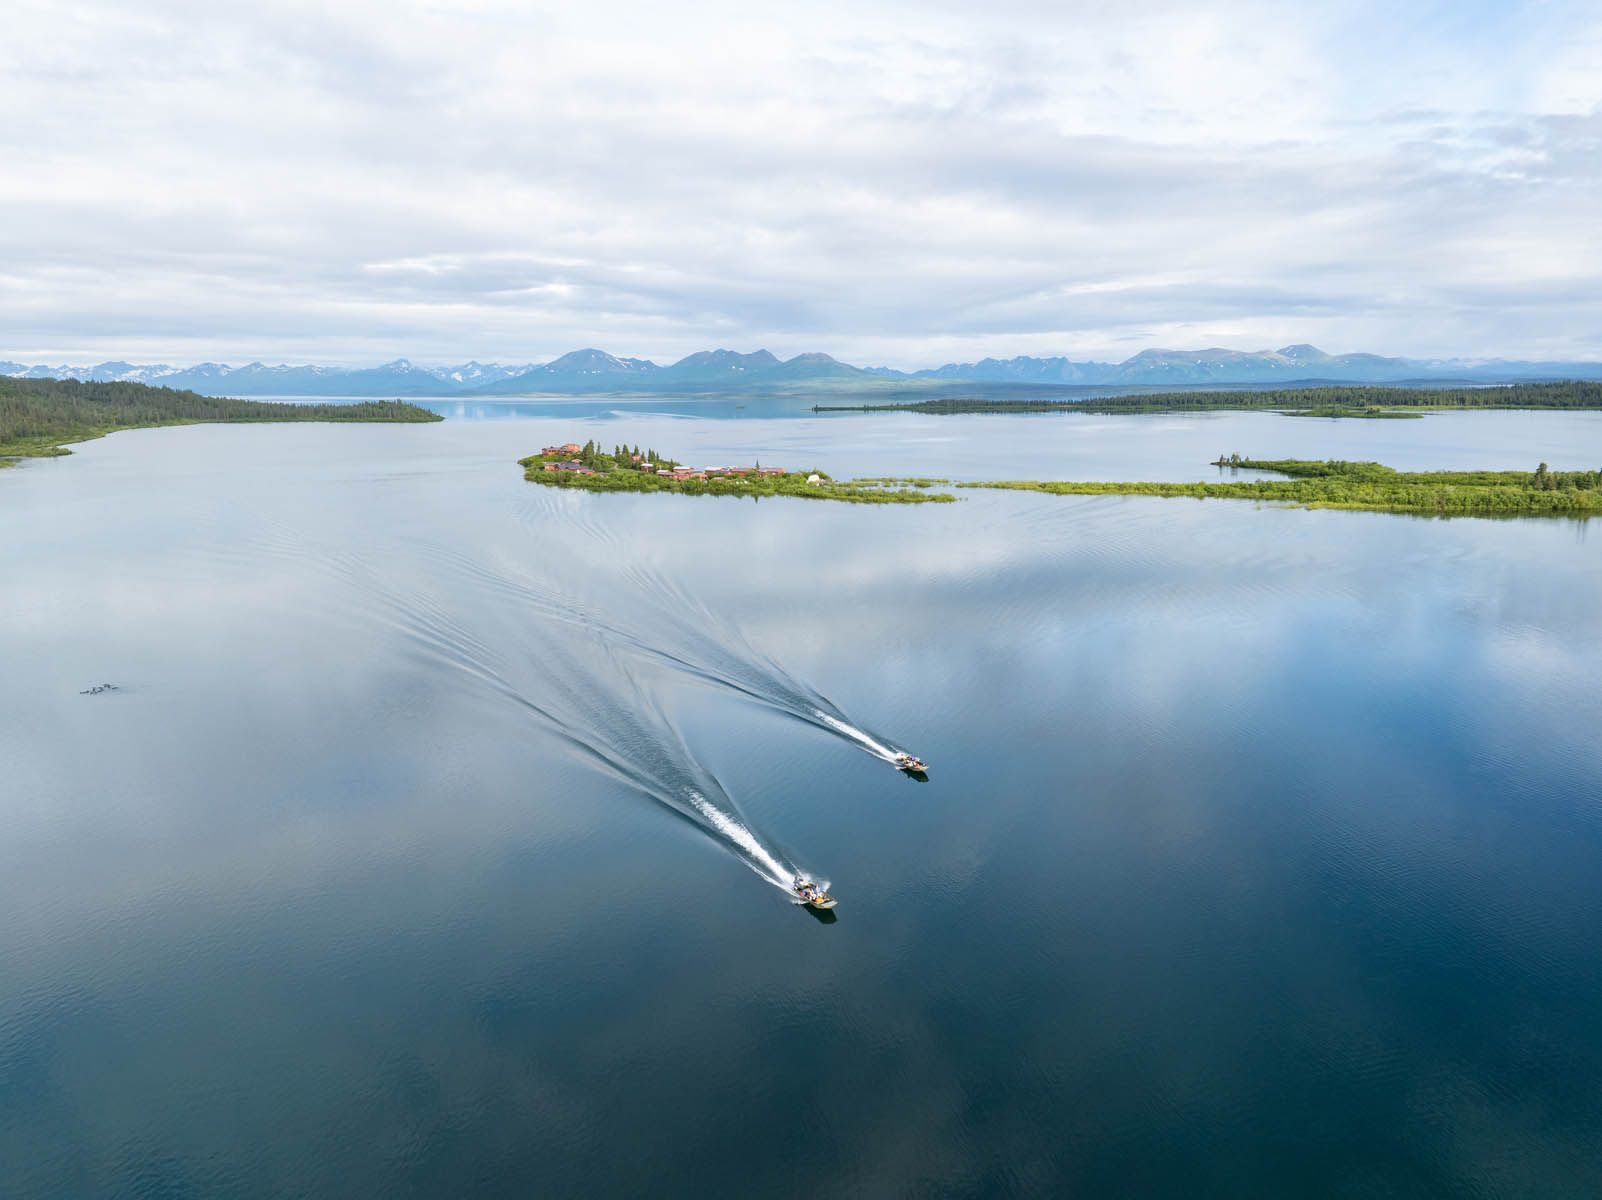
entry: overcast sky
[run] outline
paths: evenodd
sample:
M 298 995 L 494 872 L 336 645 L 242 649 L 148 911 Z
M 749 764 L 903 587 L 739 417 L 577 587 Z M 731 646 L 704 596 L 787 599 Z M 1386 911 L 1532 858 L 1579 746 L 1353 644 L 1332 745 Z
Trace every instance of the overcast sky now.
M 1437 355 L 1602 358 L 1602 3 L 1584 2 L 1072 2 L 752 3 L 257 2 L 7 0 L 0 42 L 0 357 L 32 361 L 380 361 L 541 360 L 582 345 L 667 360 L 699 348 L 823 350 L 854 362 L 912 366 L 1020 352 L 1120 359 L 1146 346 L 1259 348 L 1309 340 L 1328 350 Z

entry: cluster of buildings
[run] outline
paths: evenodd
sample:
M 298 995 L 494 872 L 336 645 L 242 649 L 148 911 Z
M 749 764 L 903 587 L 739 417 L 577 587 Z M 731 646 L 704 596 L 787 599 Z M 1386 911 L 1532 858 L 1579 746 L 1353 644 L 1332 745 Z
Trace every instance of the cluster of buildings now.
M 660 474 L 664 477 L 676 480 L 737 478 L 755 475 L 760 476 L 782 476 L 786 474 L 785 468 L 732 467 L 699 469 L 686 467 L 661 469 Z M 652 464 L 646 464 L 640 469 L 652 469 Z
M 547 446 L 541 450 L 541 457 L 562 457 L 568 461 L 546 462 L 542 469 L 547 472 L 561 471 L 581 475 L 595 475 L 594 470 L 577 461 L 575 456 L 582 453 L 584 447 L 572 442 L 558 446 Z
M 781 467 L 744 467 L 696 468 L 677 466 L 667 466 L 647 460 L 643 454 L 631 454 L 629 457 L 636 469 L 678 481 L 740 478 L 750 476 L 784 476 L 787 471 Z M 547 472 L 568 472 L 579 475 L 595 475 L 595 471 L 577 459 L 584 447 L 571 442 L 558 446 L 548 446 L 542 449 L 540 457 L 559 460 L 545 462 L 542 469 Z M 809 476 L 809 482 L 818 482 L 818 476 Z

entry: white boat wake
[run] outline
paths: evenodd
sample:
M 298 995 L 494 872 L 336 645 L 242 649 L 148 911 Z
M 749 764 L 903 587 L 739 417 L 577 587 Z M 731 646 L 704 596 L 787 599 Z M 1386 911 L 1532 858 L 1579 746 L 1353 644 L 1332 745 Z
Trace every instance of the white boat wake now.
M 612 646 L 666 666 L 696 681 L 730 691 L 841 737 L 883 761 L 895 765 L 900 751 L 850 720 L 831 700 L 796 678 L 768 656 L 755 649 L 740 630 L 686 590 L 682 584 L 640 564 L 629 564 L 623 575 L 636 589 L 637 608 L 650 616 L 651 635 L 604 615 L 574 596 L 557 590 L 548 579 L 537 579 L 524 568 L 510 565 L 500 571 L 448 551 L 442 551 L 464 574 L 486 588 L 513 596 L 544 618 L 581 628 Z
M 848 739 L 858 744 L 871 753 L 889 763 L 895 764 L 901 752 L 879 741 L 866 732 L 821 710 L 813 709 L 814 716 Z
M 618 650 L 632 651 L 697 675 L 694 665 L 662 652 L 582 608 L 493 570 L 449 547 L 429 542 L 421 546 L 447 573 L 437 589 L 414 577 L 401 586 L 402 573 L 384 572 L 370 556 L 317 552 L 292 531 L 283 531 L 262 546 L 268 551 L 311 561 L 362 598 L 351 610 L 396 632 L 419 657 L 448 669 L 463 685 L 497 695 L 526 714 L 591 767 L 665 807 L 724 846 L 755 873 L 799 903 L 793 884 L 811 876 L 769 845 L 752 829 L 715 776 L 697 760 L 660 704 L 615 655 Z M 477 582 L 519 604 L 501 610 L 492 625 L 469 629 L 459 622 L 450 594 L 464 582 Z M 598 670 L 592 657 L 548 624 L 527 622 L 530 609 L 564 627 L 579 626 L 588 636 L 583 641 L 600 652 L 611 668 Z M 559 689 L 536 687 L 537 679 L 562 679 Z
M 727 840 L 742 851 L 750 864 L 777 886 L 789 891 L 795 879 L 803 873 L 785 865 L 742 823 L 709 802 L 698 792 L 692 790 L 687 794 L 690 802 L 703 818 Z

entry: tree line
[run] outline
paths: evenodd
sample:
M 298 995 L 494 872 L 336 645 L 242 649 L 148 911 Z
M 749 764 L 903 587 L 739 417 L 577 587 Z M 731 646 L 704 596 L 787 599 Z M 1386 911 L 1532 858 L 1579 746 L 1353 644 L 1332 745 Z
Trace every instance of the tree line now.
M 1261 390 L 1180 391 L 1074 399 L 1046 398 L 1010 400 L 975 398 L 934 398 L 921 401 L 872 405 L 814 406 L 814 411 L 861 411 L 898 410 L 940 414 L 1030 413 L 1072 411 L 1105 414 L 1219 410 L 1278 410 L 1307 413 L 1321 410 L 1328 415 L 1374 415 L 1376 410 L 1405 408 L 1518 409 L 1602 409 L 1602 381 L 1566 380 L 1479 387 L 1395 387 L 1380 385 L 1339 385 Z
M 212 422 L 422 422 L 442 420 L 438 414 L 402 401 L 368 401 L 346 404 L 298 404 L 202 396 L 194 392 L 127 382 L 93 382 L 47 379 L 16 379 L 0 377 L 0 454 L 34 454 L 59 452 L 55 443 L 85 439 L 121 429 L 161 425 Z
M 1329 386 L 1258 391 L 1207 391 L 1093 398 L 1082 403 L 1087 410 L 1108 412 L 1216 408 L 1251 409 L 1336 409 L 1434 407 L 1488 409 L 1540 408 L 1569 409 L 1602 409 L 1602 381 L 1569 380 L 1482 387 L 1445 387 Z

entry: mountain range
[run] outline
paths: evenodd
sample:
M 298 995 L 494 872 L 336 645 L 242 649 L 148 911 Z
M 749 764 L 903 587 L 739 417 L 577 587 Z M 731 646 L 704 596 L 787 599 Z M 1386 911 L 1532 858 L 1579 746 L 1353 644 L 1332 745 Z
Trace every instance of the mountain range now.
M 899 382 L 906 385 L 979 383 L 1024 386 L 1102 385 L 1165 386 L 1322 382 L 1363 383 L 1445 380 L 1500 382 L 1539 378 L 1602 378 L 1602 363 L 1400 358 L 1358 353 L 1333 355 L 1304 344 L 1263 351 L 1149 349 L 1118 363 L 1039 357 L 990 358 L 912 372 L 849 365 L 819 352 L 782 360 L 765 350 L 744 354 L 726 349 L 697 352 L 668 365 L 588 349 L 573 351 L 547 363 L 511 365 L 471 362 L 445 367 L 422 367 L 403 359 L 368 368 L 250 363 L 239 367 L 213 362 L 181 367 L 110 361 L 90 366 L 26 364 L 0 361 L 0 376 L 137 382 L 190 390 L 207 395 L 254 396 L 472 396 L 646 392 L 725 392 L 731 390 L 785 390 L 810 385 L 831 388 Z

